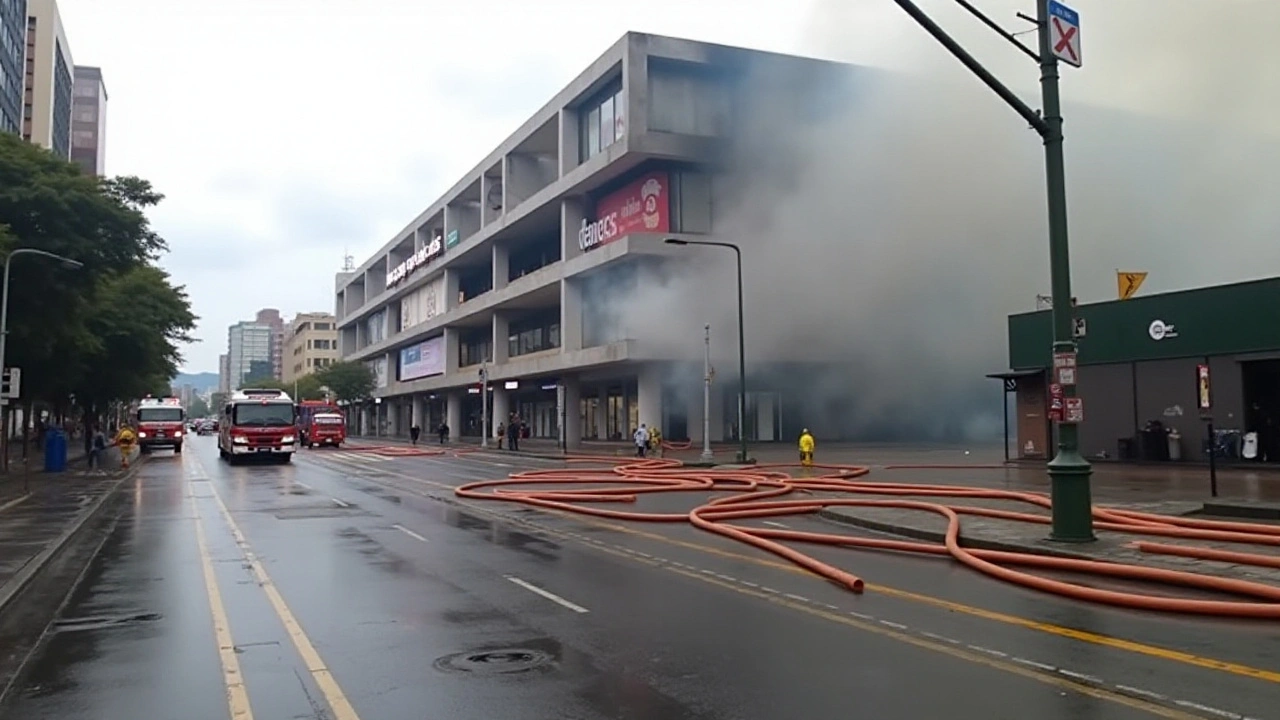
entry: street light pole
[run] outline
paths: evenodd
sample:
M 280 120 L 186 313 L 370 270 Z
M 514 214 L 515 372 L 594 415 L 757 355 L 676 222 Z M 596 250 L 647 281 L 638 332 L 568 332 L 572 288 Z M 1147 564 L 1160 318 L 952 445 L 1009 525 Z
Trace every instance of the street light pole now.
M 1036 19 L 1018 15 L 1038 26 L 1038 52 L 1031 50 L 968 3 L 961 3 L 965 8 L 1039 63 L 1042 94 L 1042 110 L 1036 112 L 993 75 L 910 0 L 894 0 L 901 8 L 1025 120 L 1042 138 L 1044 144 L 1049 233 L 1054 356 L 1070 354 L 1073 363 L 1076 349 L 1074 338 L 1074 310 L 1071 298 L 1064 159 L 1058 64 L 1051 35 L 1050 0 L 1036 0 Z M 1091 466 L 1079 452 L 1078 427 L 1073 420 L 1057 423 L 1058 436 L 1057 453 L 1047 466 L 1051 483 L 1052 521 L 1050 539 L 1065 542 L 1088 542 L 1096 539 L 1093 533 L 1091 490 Z M 1076 397 L 1075 385 L 1063 383 L 1064 399 Z
M 737 460 L 740 463 L 747 463 L 749 458 L 745 428 L 746 383 L 745 378 L 744 295 L 743 283 L 742 254 L 739 246 L 730 242 L 690 240 L 669 238 L 664 241 L 671 245 L 684 246 L 692 245 L 727 248 L 734 251 L 736 258 L 738 316 L 739 394 L 737 408 L 738 419 L 737 423 L 740 448 Z
M 710 432 L 711 385 L 712 381 L 711 369 L 710 324 L 705 324 L 704 329 L 704 378 L 703 401 L 703 426 L 702 430 L 703 440 L 703 449 L 700 457 L 703 462 L 711 462 L 714 456 L 711 449 Z
M 482 415 L 482 429 L 481 448 L 488 448 L 489 425 L 488 414 L 488 397 L 487 388 L 488 384 L 487 363 L 483 360 L 479 372 L 481 383 Z

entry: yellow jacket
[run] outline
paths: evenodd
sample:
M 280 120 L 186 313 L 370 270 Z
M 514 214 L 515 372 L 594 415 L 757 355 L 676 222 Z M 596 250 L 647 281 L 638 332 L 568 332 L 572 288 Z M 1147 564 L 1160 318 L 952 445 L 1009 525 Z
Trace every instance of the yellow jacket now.
M 799 451 L 806 453 L 812 453 L 815 448 L 815 441 L 812 435 L 806 432 L 801 435 L 799 439 Z
M 130 444 L 134 443 L 136 439 L 136 435 L 132 429 L 127 426 L 122 426 L 118 432 L 114 440 L 115 444 Z

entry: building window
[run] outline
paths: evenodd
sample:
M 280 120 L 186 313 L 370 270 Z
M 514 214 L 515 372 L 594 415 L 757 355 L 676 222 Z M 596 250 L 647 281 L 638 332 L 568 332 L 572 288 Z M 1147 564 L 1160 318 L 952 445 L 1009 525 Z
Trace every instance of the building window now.
M 625 97 L 623 93 L 620 79 L 608 86 L 605 91 L 583 105 L 579 112 L 581 157 L 585 161 L 611 146 L 625 135 Z
M 559 309 L 538 312 L 519 321 L 510 323 L 508 339 L 508 356 L 513 357 L 559 348 L 560 342 Z

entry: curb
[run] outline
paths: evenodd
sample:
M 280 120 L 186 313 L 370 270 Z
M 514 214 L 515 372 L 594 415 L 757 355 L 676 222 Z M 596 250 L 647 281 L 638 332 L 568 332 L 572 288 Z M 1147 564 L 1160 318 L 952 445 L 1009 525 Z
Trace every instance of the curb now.
M 899 536 L 941 544 L 945 542 L 945 533 L 902 524 L 875 520 L 823 508 L 818 511 L 817 516 L 826 521 Z M 1068 559 L 1097 560 L 1097 558 L 1086 554 L 1064 551 L 1029 543 L 1015 543 L 971 537 L 965 537 L 962 530 L 958 543 L 963 547 L 973 549 L 1023 553 Z
M 26 562 L 16 574 L 0 587 L 0 613 L 4 612 L 11 603 L 27 588 L 40 572 L 98 513 L 117 492 L 122 484 L 134 476 L 143 463 L 135 462 L 126 473 L 119 478 L 73 521 L 71 525 L 51 543 L 38 554 Z

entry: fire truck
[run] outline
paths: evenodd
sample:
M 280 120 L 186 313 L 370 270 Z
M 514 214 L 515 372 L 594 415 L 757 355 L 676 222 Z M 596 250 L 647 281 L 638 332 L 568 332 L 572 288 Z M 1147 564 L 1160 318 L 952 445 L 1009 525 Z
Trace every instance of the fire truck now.
M 295 405 L 289 395 L 282 390 L 270 389 L 242 389 L 234 392 L 221 409 L 218 442 L 220 456 L 230 462 L 249 457 L 274 459 L 289 463 L 298 446 Z
M 181 453 L 184 433 L 184 410 L 180 398 L 174 397 L 155 398 L 148 396 L 138 401 L 134 415 L 137 435 L 140 451 L 146 454 L 156 447 L 171 447 L 175 453 Z
M 324 416 L 320 425 L 324 425 L 327 430 L 336 431 L 332 416 L 337 415 L 340 420 L 343 416 L 341 409 L 335 404 L 327 400 L 303 400 L 298 402 L 297 413 L 301 444 L 309 446 L 311 442 L 310 437 L 312 427 L 317 425 L 314 418 L 318 415 Z M 343 431 L 341 439 L 345 439 L 345 422 L 341 423 Z

